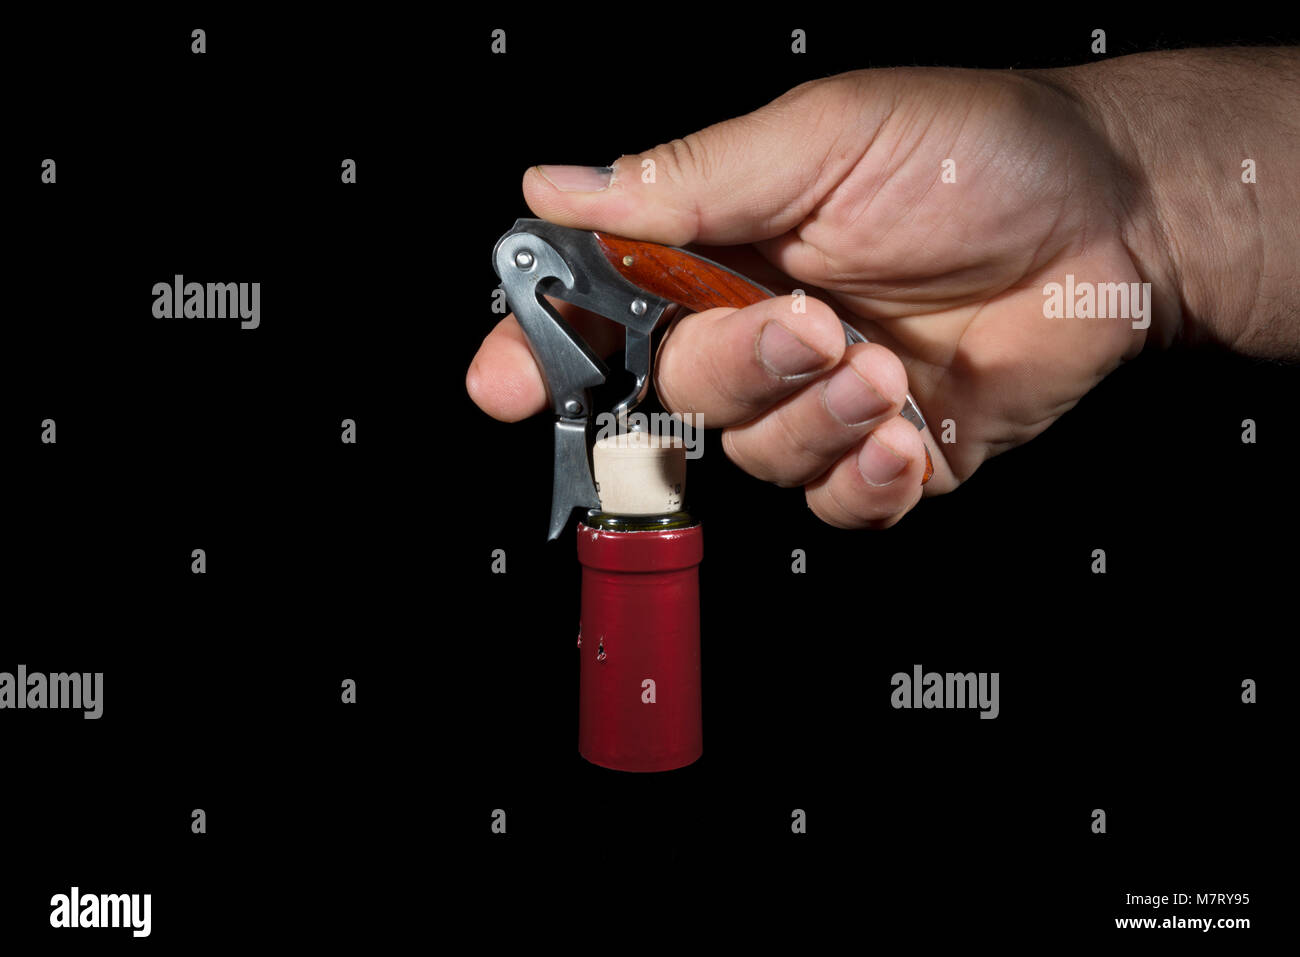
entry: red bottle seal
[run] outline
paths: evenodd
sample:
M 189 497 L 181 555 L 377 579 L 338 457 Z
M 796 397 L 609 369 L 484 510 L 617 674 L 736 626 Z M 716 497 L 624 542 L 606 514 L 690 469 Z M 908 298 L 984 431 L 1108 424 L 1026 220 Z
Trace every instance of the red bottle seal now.
M 645 772 L 670 770 L 690 764 L 702 755 L 702 741 L 698 567 L 702 557 L 702 528 L 697 524 L 682 528 L 647 531 L 606 530 L 578 524 L 578 556 L 583 568 L 580 644 L 579 752 L 587 761 L 611 769 Z

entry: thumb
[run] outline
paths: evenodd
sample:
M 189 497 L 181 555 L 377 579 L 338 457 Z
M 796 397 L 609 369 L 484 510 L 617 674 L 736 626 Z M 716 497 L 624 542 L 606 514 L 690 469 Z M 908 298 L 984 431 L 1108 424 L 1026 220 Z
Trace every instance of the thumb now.
M 563 226 L 604 231 L 668 245 L 748 243 L 770 238 L 792 229 L 850 172 L 888 112 L 887 97 L 863 96 L 863 85 L 835 77 L 803 84 L 753 113 L 713 125 L 640 154 L 623 155 L 610 167 L 534 166 L 525 173 L 523 187 L 526 201 L 536 215 Z

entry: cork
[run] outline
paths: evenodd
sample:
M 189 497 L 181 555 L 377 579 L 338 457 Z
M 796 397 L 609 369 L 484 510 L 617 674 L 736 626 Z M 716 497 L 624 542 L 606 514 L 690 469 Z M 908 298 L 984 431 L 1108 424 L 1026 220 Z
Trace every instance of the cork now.
M 655 515 L 676 512 L 683 508 L 686 464 L 685 449 L 681 439 L 673 436 L 655 436 L 645 432 L 632 432 L 596 440 L 593 452 L 593 470 L 602 511 L 619 515 Z

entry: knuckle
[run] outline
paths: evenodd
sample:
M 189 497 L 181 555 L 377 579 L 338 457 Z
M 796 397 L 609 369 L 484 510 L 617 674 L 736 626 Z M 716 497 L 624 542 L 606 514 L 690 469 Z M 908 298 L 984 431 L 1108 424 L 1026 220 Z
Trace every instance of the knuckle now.
M 734 360 L 723 350 L 705 345 L 701 353 L 703 360 L 704 385 L 730 410 L 730 417 L 735 418 L 747 419 L 761 412 L 765 405 L 764 400 L 744 394 L 737 386 L 737 378 L 728 366 Z
M 724 429 L 721 438 L 721 442 L 724 453 L 728 458 L 743 471 L 752 475 L 756 474 L 751 467 L 749 456 L 737 445 L 733 429 Z
M 844 513 L 829 496 L 815 494 L 816 490 L 811 486 L 806 488 L 805 496 L 807 505 L 816 517 L 824 523 L 832 527 L 846 530 L 856 528 L 856 525 L 846 521 Z
M 825 456 L 825 437 L 815 434 L 809 434 L 795 423 L 791 405 L 786 405 L 775 411 L 771 417 L 778 432 L 783 446 L 779 459 L 788 465 L 782 477 L 790 485 L 802 484 L 812 478 L 816 463 L 821 462 Z
M 684 414 L 693 414 L 696 410 L 685 403 L 679 401 L 669 383 L 672 378 L 671 374 L 666 372 L 664 364 L 657 362 L 654 374 L 654 391 L 660 402 L 668 412 L 676 412 Z
M 743 436 L 734 429 L 725 429 L 722 435 L 722 446 L 727 457 L 738 467 L 749 475 L 757 479 L 768 482 L 782 488 L 798 487 L 803 481 L 794 481 L 780 469 L 780 459 L 771 455 L 770 450 L 755 442 L 751 431 L 743 429 Z
M 738 438 L 737 430 L 725 429 L 722 435 L 722 446 L 727 457 L 739 468 L 754 478 L 774 484 L 780 487 L 790 487 L 791 483 L 784 482 L 774 468 L 771 458 L 753 444 L 753 440 L 745 441 Z
M 667 161 L 665 173 L 677 183 L 697 178 L 707 181 L 711 172 L 708 154 L 699 135 L 692 133 L 684 137 L 673 139 L 661 148 Z

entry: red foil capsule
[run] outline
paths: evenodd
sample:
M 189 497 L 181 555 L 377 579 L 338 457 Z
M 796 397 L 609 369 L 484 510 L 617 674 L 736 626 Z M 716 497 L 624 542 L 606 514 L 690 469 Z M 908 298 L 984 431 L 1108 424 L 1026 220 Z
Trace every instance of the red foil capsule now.
M 587 761 L 611 769 L 644 772 L 672 770 L 692 763 L 702 755 L 702 740 L 698 567 L 702 557 L 702 530 L 699 524 L 677 529 L 649 531 L 611 531 L 578 524 L 578 556 L 583 567 L 580 660 L 579 752 Z

